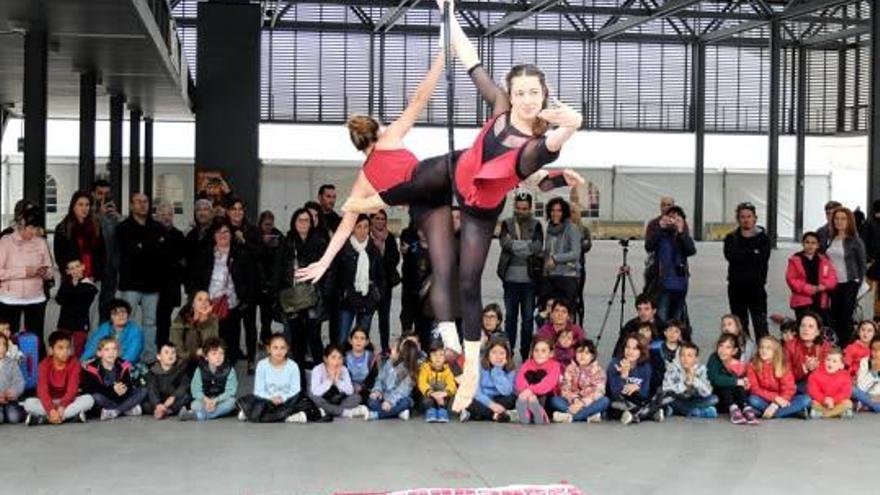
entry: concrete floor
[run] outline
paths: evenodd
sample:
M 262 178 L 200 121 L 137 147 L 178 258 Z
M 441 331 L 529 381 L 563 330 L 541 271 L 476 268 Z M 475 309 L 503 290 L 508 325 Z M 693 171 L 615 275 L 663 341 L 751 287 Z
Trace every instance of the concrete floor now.
M 785 420 L 765 423 L 758 427 L 733 426 L 722 420 L 711 421 L 672 419 L 663 424 L 647 423 L 625 427 L 615 423 L 530 427 L 481 423 L 426 425 L 418 418 L 407 423 L 394 420 L 368 423 L 352 420 L 310 426 L 240 424 L 232 418 L 203 424 L 155 421 L 150 418 L 123 418 L 109 423 L 47 427 L 0 426 L 0 467 L 0 493 L 93 493 L 110 489 L 127 494 L 153 493 L 272 494 L 324 494 L 339 491 L 369 492 L 418 487 L 478 487 L 530 483 L 572 482 L 589 494 L 712 493 L 814 493 L 844 490 L 852 494 L 875 493 L 878 477 L 870 462 L 880 454 L 877 418 L 862 413 L 852 421 L 819 421 Z M 721 244 L 699 244 L 699 253 L 692 263 L 693 276 L 689 304 L 696 342 L 708 353 L 717 333 L 719 315 L 727 311 Z M 620 250 L 613 242 L 599 242 L 588 256 L 587 333 L 594 339 L 603 316 Z M 795 248 L 785 245 L 773 254 L 769 287 L 771 311 L 786 311 L 788 294 L 783 277 L 786 258 Z M 497 253 L 493 250 L 485 273 L 484 302 L 501 301 L 501 290 L 493 271 Z M 644 256 L 641 244 L 633 243 L 631 259 L 639 285 Z M 599 350 L 605 363 L 613 338 L 605 337 Z M 615 334 L 613 318 L 608 335 Z

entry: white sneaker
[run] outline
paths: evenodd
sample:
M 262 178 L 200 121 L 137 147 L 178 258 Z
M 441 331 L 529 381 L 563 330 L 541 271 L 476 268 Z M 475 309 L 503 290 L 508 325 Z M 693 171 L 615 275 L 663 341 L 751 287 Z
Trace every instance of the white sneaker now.
M 601 413 L 597 413 L 593 415 L 592 415 L 587 418 L 587 423 L 600 423 L 602 422 L 602 418 Z
M 624 411 L 621 416 L 620 422 L 625 425 L 631 424 L 633 420 L 633 416 L 631 412 L 629 411 Z
M 366 405 L 360 405 L 352 409 L 352 413 L 351 418 L 367 418 L 370 411 Z
M 520 419 L 518 411 L 515 409 L 509 409 L 511 410 L 507 410 L 507 414 L 510 419 L 510 422 L 514 423 L 518 423 Z
M 105 421 L 115 419 L 119 414 L 118 410 L 110 409 L 101 409 L 100 420 Z
M 122 414 L 126 416 L 141 416 L 142 414 L 142 409 L 140 405 L 137 405 Z
M 303 424 L 307 423 L 307 417 L 305 412 L 301 412 L 290 415 L 286 418 L 285 423 L 296 423 Z
M 398 415 L 398 418 L 404 421 L 408 421 L 410 418 L 410 411 L 411 410 L 407 409 L 403 411 Z
M 459 416 L 459 421 L 463 423 L 469 421 L 470 415 L 468 409 L 463 409 L 465 410 L 462 410 Z
M 553 413 L 553 422 L 558 423 L 573 423 L 573 417 L 571 414 L 558 411 Z
M 247 421 L 247 417 L 244 411 L 242 410 L 240 410 L 237 416 L 238 421 L 244 422 Z

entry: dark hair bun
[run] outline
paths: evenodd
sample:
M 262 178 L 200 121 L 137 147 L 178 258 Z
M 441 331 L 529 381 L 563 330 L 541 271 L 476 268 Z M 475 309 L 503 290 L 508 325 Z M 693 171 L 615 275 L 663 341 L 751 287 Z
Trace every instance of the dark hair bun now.
M 346 126 L 349 131 L 351 140 L 356 149 L 364 152 L 367 148 L 378 140 L 379 126 L 378 122 L 373 118 L 369 116 L 359 115 L 352 115 L 346 122 Z

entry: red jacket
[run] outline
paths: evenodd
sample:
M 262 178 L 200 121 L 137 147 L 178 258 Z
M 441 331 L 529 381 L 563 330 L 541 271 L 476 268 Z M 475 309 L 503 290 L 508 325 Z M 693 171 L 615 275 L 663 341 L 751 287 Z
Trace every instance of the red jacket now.
M 527 389 L 531 390 L 536 395 L 541 396 L 557 392 L 561 379 L 561 367 L 555 359 L 551 358 L 541 365 L 537 364 L 533 359 L 528 359 L 520 368 L 517 373 L 515 383 L 517 393 L 521 392 Z
M 67 362 L 65 368 L 59 370 L 55 368 L 53 357 L 49 356 L 40 363 L 38 372 L 37 395 L 47 413 L 55 407 L 54 401 L 57 400 L 61 406 L 66 407 L 74 401 L 78 391 L 80 380 L 80 365 L 77 359 L 71 357 Z
M 793 398 L 796 392 L 796 387 L 794 377 L 790 367 L 786 365 L 784 373 L 782 377 L 777 377 L 772 363 L 762 362 L 760 365 L 760 372 L 755 370 L 755 365 L 749 365 L 747 369 L 747 375 L 749 383 L 749 392 L 769 402 L 773 402 L 777 397 L 781 397 L 789 401 Z
M 817 357 L 819 361 L 819 367 L 824 366 L 824 360 L 830 348 L 829 344 L 823 341 L 821 345 L 814 345 L 808 350 L 805 344 L 798 338 L 785 342 L 784 350 L 796 382 L 806 379 L 809 373 L 804 370 L 804 365 L 808 357 Z
M 813 303 L 813 295 L 809 288 L 803 263 L 798 253 L 789 257 L 786 273 L 786 282 L 791 290 L 790 307 L 795 308 L 809 306 Z M 819 258 L 819 284 L 824 285 L 827 290 L 820 293 L 819 300 L 821 308 L 826 309 L 830 307 L 830 293 L 837 284 L 837 276 L 833 265 L 827 256 L 820 254 L 816 254 Z
M 852 392 L 852 381 L 849 373 L 845 370 L 841 370 L 832 374 L 827 371 L 823 365 L 813 373 L 811 373 L 807 381 L 807 391 L 813 401 L 823 403 L 827 397 L 831 397 L 836 405 L 850 399 Z
M 858 373 L 860 363 L 862 359 L 870 357 L 871 352 L 869 347 L 857 340 L 847 346 L 844 352 L 844 362 L 850 374 L 851 378 L 855 379 Z

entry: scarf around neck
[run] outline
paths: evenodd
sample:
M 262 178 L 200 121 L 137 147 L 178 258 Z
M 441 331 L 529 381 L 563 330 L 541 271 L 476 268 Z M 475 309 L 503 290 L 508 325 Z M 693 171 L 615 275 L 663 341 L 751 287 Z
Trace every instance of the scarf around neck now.
M 356 252 L 358 256 L 357 260 L 357 264 L 354 282 L 354 289 L 363 296 L 367 296 L 369 292 L 369 257 L 366 250 L 369 237 L 362 242 L 358 241 L 355 236 L 350 236 L 350 244 Z

